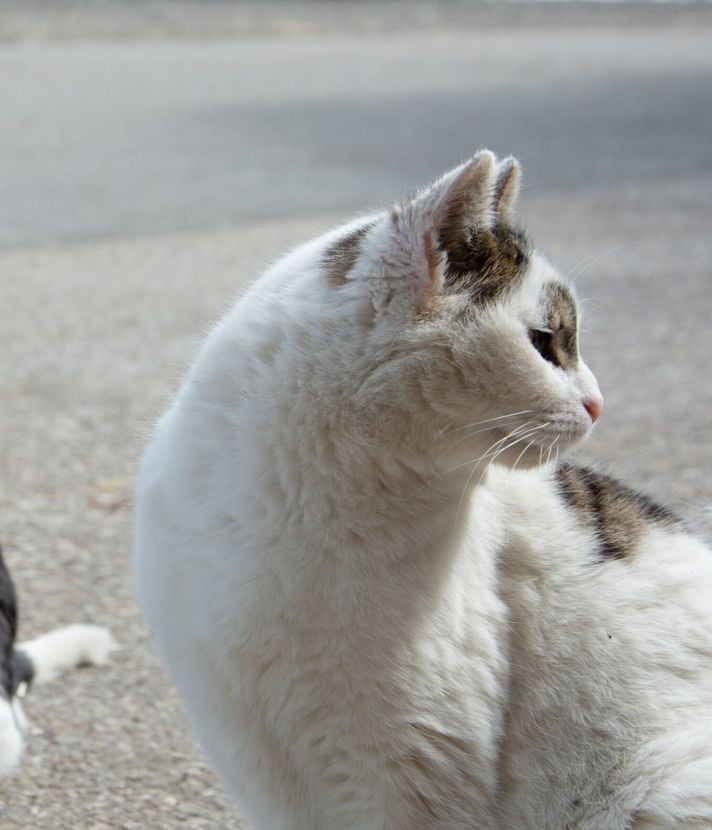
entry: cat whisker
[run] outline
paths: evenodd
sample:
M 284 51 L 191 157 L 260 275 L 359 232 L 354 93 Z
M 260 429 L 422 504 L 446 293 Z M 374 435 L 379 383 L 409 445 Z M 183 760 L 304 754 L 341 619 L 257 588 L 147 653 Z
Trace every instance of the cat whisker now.
M 490 463 L 496 463 L 498 457 L 506 450 L 525 440 L 537 431 L 547 425 L 544 424 L 529 431 L 525 434 L 519 437 L 514 441 L 500 448 L 496 451 L 491 459 Z M 478 486 L 480 485 L 487 469 L 484 470 L 478 482 Z M 535 438 L 525 448 L 524 453 L 534 442 Z M 513 469 L 516 469 L 516 464 L 523 453 L 516 459 Z
M 528 414 L 536 410 L 530 409 L 526 409 L 519 411 L 478 421 L 458 428 L 454 428 L 451 432 L 456 432 L 479 426 L 483 424 L 491 423 L 495 421 L 502 420 L 520 415 Z
M 522 434 L 518 435 L 514 441 L 499 448 L 495 454 L 498 455 L 529 437 L 538 431 L 546 428 L 549 424 L 540 424 L 525 430 Z M 515 430 L 507 435 L 504 440 L 506 440 L 515 436 L 519 430 Z
M 485 453 L 474 459 L 470 459 L 446 470 L 436 476 L 427 483 L 431 484 L 455 471 L 471 464 L 480 462 L 489 455 L 494 448 L 503 441 L 507 440 L 512 435 L 508 435 L 499 439 L 491 445 Z
M 484 459 L 491 455 L 494 448 L 512 438 L 522 427 L 516 428 L 499 440 L 493 443 L 487 451 L 477 459 L 469 461 L 453 469 L 457 469 L 470 463 L 474 463 L 474 467 L 468 476 L 463 488 L 456 513 L 455 522 L 455 527 L 459 521 L 459 517 L 466 494 L 468 491 L 470 483 L 475 473 Z M 529 432 L 515 440 L 513 445 L 528 436 Z M 503 449 L 499 449 L 494 452 L 495 459 Z M 541 427 L 534 427 L 532 431 L 535 431 Z M 481 483 L 482 477 L 479 478 Z
M 503 446 L 498 448 L 492 459 L 492 462 L 496 461 L 497 457 L 507 450 L 515 446 L 519 443 L 525 440 L 538 431 L 545 428 L 547 424 L 542 424 L 528 430 L 513 441 Z
M 470 464 L 474 461 L 480 461 L 488 457 L 496 447 L 514 437 L 518 433 L 523 430 L 527 430 L 525 435 L 519 436 L 523 439 L 529 435 L 528 429 L 533 422 L 527 422 L 526 424 L 520 425 L 492 444 L 484 454 L 477 459 L 471 459 L 454 466 L 444 471 L 431 480 L 429 484 L 444 476 Z M 532 428 L 533 432 L 548 425 L 546 423 Z
M 572 281 L 577 279 L 594 264 L 601 258 L 621 251 L 636 245 L 642 244 L 642 240 L 634 240 L 611 248 L 605 249 L 582 259 L 570 269 L 569 276 Z
M 546 465 L 547 463 L 547 466 L 550 462 L 552 452 L 556 444 L 558 443 L 560 436 L 556 436 L 551 443 L 548 449 Z M 558 447 L 557 449 L 557 459 L 558 457 Z
M 431 484 L 449 474 L 476 461 L 479 462 L 491 452 L 493 448 L 510 437 L 515 434 L 518 428 L 517 428 L 496 441 L 488 448 L 484 454 L 475 459 L 471 459 L 446 470 L 436 476 L 427 483 Z
M 515 432 L 510 433 L 509 435 L 492 445 L 488 451 L 477 460 L 476 469 L 484 458 L 489 458 L 490 463 L 495 463 L 497 459 L 502 453 L 528 438 L 539 430 L 547 425 L 540 425 L 527 430 L 514 440 L 504 445 L 494 449 L 497 445 L 514 436 Z M 528 446 L 531 446 L 532 441 Z
M 443 454 L 446 453 L 458 444 L 464 441 L 468 440 L 478 434 L 489 431 L 494 428 L 490 426 L 491 427 L 485 427 L 467 434 L 467 435 L 461 437 L 456 441 L 451 444 L 445 449 Z M 534 423 L 532 420 L 521 425 L 520 430 Z M 510 434 L 517 434 L 515 432 Z
M 512 470 L 516 470 L 517 465 L 520 460 L 534 443 L 535 439 L 529 442 L 519 455 L 515 461 Z

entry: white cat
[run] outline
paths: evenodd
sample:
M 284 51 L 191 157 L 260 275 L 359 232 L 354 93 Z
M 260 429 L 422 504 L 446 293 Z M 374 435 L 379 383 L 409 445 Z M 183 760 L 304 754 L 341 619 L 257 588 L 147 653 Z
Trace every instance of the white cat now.
M 519 177 L 518 165 L 484 151 L 395 209 L 354 221 L 296 250 L 256 281 L 209 338 L 174 402 L 158 424 L 141 466 L 137 496 L 136 563 L 139 599 L 201 743 L 255 830 L 605 830 L 712 827 L 712 555 L 670 513 L 605 477 L 551 459 L 586 436 L 601 410 L 600 392 L 577 347 L 578 312 L 571 288 L 511 224 Z

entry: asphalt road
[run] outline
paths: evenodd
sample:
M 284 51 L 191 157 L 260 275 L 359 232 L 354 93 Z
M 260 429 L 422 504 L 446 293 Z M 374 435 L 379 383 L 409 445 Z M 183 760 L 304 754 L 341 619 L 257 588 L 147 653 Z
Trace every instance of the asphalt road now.
M 368 33 L 255 34 L 224 39 L 40 39 L 0 44 L 0 536 L 21 595 L 24 637 L 76 619 L 108 624 L 124 647 L 110 668 L 83 671 L 33 692 L 26 707 L 33 724 L 27 760 L 14 781 L 0 784 L 0 827 L 51 830 L 240 827 L 239 820 L 196 750 L 134 606 L 130 570 L 131 480 L 139 446 L 205 329 L 246 281 L 287 247 L 353 212 L 396 199 L 483 146 L 518 155 L 524 164 L 523 216 L 532 236 L 565 271 L 577 274 L 586 314 L 582 348 L 607 397 L 604 417 L 583 455 L 683 510 L 712 501 L 710 424 L 712 328 L 712 29 L 681 13 L 674 26 L 653 26 L 644 14 L 621 27 L 568 24 L 544 31 L 535 26 Z

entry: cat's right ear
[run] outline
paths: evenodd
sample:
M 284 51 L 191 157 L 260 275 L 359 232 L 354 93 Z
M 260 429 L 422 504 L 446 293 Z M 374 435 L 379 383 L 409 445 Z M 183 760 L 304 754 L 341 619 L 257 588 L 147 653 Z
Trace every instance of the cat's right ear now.
M 403 218 L 409 226 L 420 225 L 422 230 L 430 230 L 440 237 L 459 237 L 474 227 L 490 227 L 496 217 L 500 196 L 509 191 L 512 158 L 507 160 L 499 167 L 495 156 L 490 150 L 481 150 L 468 161 L 449 171 L 429 186 L 401 204 L 395 211 L 396 215 Z
M 454 250 L 467 243 L 471 236 L 479 230 L 492 228 L 495 224 L 506 225 L 511 223 L 520 183 L 520 166 L 511 156 L 498 163 L 494 154 L 488 150 L 482 150 L 472 157 L 469 161 L 450 171 L 402 207 L 410 225 L 419 226 L 421 233 L 431 232 L 437 241 L 439 249 L 444 252 Z
M 495 224 L 504 225 L 511 224 L 520 186 L 521 170 L 518 162 L 511 156 L 498 163 L 494 154 L 486 149 L 478 153 L 467 163 L 449 174 L 452 178 L 445 177 L 440 181 L 447 186 L 440 195 L 435 229 L 441 248 L 445 251 L 463 242 L 474 231 L 490 228 Z
M 484 149 L 465 163 L 450 171 L 417 195 L 393 209 L 392 218 L 404 247 L 408 265 L 416 265 L 415 271 L 420 277 L 415 287 L 422 300 L 438 293 L 444 279 L 444 256 L 465 242 L 474 228 L 490 227 L 496 219 L 498 186 L 497 163 L 494 154 Z M 393 259 L 394 251 L 390 250 L 388 258 Z
M 481 230 L 490 229 L 496 224 L 509 224 L 519 188 L 520 167 L 512 157 L 499 163 L 491 151 L 483 149 L 466 162 L 450 171 L 426 189 L 393 209 L 391 216 L 402 245 L 389 251 L 389 264 L 398 264 L 403 255 L 408 261 L 402 272 L 413 271 L 421 278 L 411 282 L 422 302 L 437 294 L 444 281 L 445 259 L 466 250 L 474 234 Z
M 495 218 L 496 159 L 493 153 L 485 149 L 476 154 L 471 160 L 444 177 L 432 187 L 437 200 L 433 214 L 434 232 L 442 250 L 447 251 L 460 244 L 466 239 L 473 229 L 491 227 Z

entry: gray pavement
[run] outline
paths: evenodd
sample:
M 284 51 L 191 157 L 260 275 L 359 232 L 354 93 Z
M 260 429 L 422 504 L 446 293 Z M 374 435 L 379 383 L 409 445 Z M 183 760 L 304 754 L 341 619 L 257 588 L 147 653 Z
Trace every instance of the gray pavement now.
M 24 766 L 12 783 L 0 784 L 0 827 L 51 830 L 101 830 L 105 828 L 239 828 L 239 819 L 191 741 L 169 682 L 158 664 L 133 602 L 130 568 L 130 482 L 140 445 L 201 335 L 243 283 L 287 247 L 350 213 L 397 198 L 484 145 L 521 156 L 525 167 L 523 214 L 533 237 L 566 270 L 577 274 L 586 313 L 582 347 L 606 394 L 605 416 L 583 455 L 683 509 L 712 501 L 710 422 L 712 331 L 712 31 L 699 8 L 676 12 L 674 25 L 661 26 L 655 13 L 626 6 L 625 17 L 602 22 L 573 15 L 552 28 L 550 18 L 449 24 L 444 13 L 427 33 L 412 22 L 398 32 L 392 23 L 339 29 L 332 12 L 321 28 L 317 11 L 310 28 L 258 25 L 200 39 L 157 25 L 145 38 L 123 3 L 124 29 L 87 27 L 79 40 L 66 34 L 66 20 L 27 20 L 8 3 L 0 8 L 0 231 L 0 536 L 20 591 L 24 637 L 76 619 L 111 625 L 124 649 L 110 668 L 84 671 L 34 691 L 25 706 L 34 725 Z

